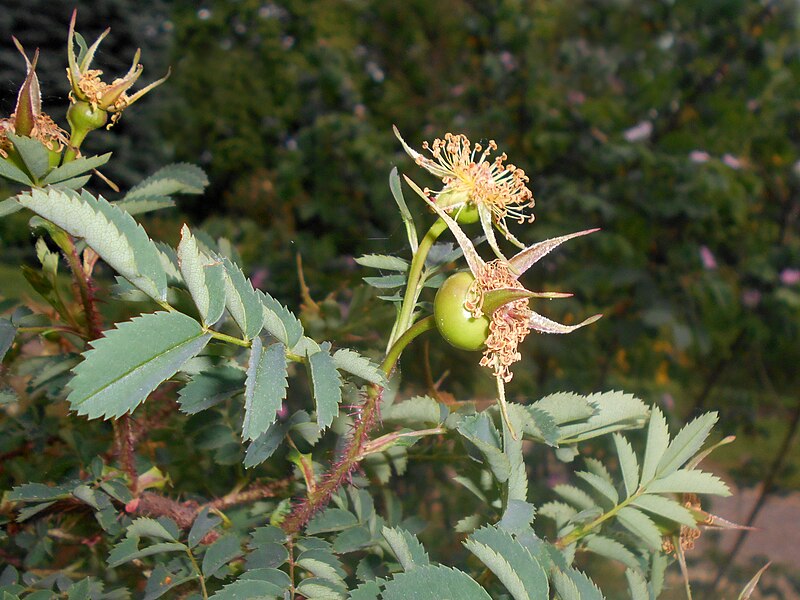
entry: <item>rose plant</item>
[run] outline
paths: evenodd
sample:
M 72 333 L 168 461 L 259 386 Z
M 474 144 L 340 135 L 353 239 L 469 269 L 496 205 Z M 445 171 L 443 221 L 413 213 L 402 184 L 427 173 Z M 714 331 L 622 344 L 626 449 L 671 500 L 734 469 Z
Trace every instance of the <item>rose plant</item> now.
M 65 132 L 42 109 L 35 62 L 23 54 L 27 71 L 13 115 L 0 121 L 0 176 L 21 189 L 0 204 L 0 216 L 28 210 L 39 266 L 21 268 L 37 298 L 22 303 L 12 296 L 0 302 L 0 431 L 4 493 L 0 505 L 0 591 L 5 599 L 138 597 L 395 599 L 451 597 L 578 600 L 605 597 L 586 570 L 596 561 L 607 565 L 634 599 L 657 598 L 665 588 L 665 572 L 673 562 L 687 576 L 685 554 L 704 527 L 734 526 L 702 509 L 703 495 L 729 495 L 728 485 L 697 464 L 726 439 L 702 449 L 718 417 L 705 413 L 672 435 L 663 412 L 622 391 L 601 391 L 587 396 L 566 391 L 519 403 L 505 393 L 529 333 L 568 334 L 593 323 L 600 315 L 566 326 L 542 315 L 542 300 L 567 297 L 565 292 L 531 292 L 519 281 L 529 268 L 565 242 L 597 231 L 588 229 L 526 245 L 511 233 L 507 220 L 531 224 L 533 199 L 527 175 L 498 152 L 495 142 L 472 146 L 466 136 L 448 134 L 417 151 L 395 133 L 414 162 L 442 182 L 437 191 L 405 181 L 431 213 L 424 236 L 408 208 L 396 168 L 388 185 L 407 233 L 408 255 L 363 255 L 356 262 L 380 273 L 364 279 L 397 309 L 384 348 L 347 348 L 347 339 L 326 341 L 309 334 L 308 311 L 322 310 L 309 296 L 300 317 L 248 278 L 231 244 L 184 225 L 176 248 L 153 240 L 134 217 L 173 206 L 177 195 L 201 194 L 208 182 L 202 170 L 186 164 L 166 165 L 124 193 L 98 194 L 93 177 L 111 156 L 84 156 L 80 149 L 86 135 L 118 120 L 123 110 L 164 79 L 126 96 L 142 72 L 138 52 L 127 75 L 107 85 L 90 65 L 102 37 L 90 46 L 76 33 L 74 14 L 68 34 L 68 75 L 72 88 Z M 399 367 L 402 354 L 435 331 L 456 348 L 475 352 L 474 368 L 487 367 L 497 385 L 497 402 L 480 410 L 474 401 L 453 399 L 433 386 L 420 396 L 406 391 Z M 434 512 L 406 502 L 400 488 L 424 497 L 425 483 L 402 475 L 439 451 L 462 457 L 446 465 L 435 493 L 457 499 L 445 521 L 454 524 L 431 557 L 421 541 Z M 575 484 L 531 480 L 533 454 L 559 460 Z M 519 248 L 509 259 L 501 248 L 504 238 Z M 480 224 L 482 238 L 470 239 L 471 225 Z M 749 597 L 758 575 L 740 597 Z M 438 241 L 446 233 L 456 244 Z

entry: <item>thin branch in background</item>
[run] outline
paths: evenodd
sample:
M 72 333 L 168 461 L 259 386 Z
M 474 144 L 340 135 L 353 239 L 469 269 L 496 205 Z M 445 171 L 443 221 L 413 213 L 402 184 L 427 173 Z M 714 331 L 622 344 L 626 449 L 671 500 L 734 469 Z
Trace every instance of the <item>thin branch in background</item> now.
M 793 410 L 788 428 L 762 484 L 760 493 L 750 513 L 744 523 L 744 527 L 751 527 L 765 504 L 774 487 L 776 479 L 781 473 L 790 454 L 790 450 L 800 424 L 800 398 Z M 735 559 L 742 547 L 750 531 L 749 529 L 742 529 L 739 533 L 732 549 L 726 556 L 726 560 L 719 567 L 712 589 L 716 591 L 733 564 Z

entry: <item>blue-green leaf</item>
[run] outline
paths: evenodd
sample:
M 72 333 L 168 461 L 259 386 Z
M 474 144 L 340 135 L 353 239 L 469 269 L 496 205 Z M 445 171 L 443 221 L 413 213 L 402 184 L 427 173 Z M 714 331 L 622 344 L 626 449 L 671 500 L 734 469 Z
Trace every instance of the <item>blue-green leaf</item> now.
M 343 584 L 345 578 L 347 574 L 338 558 L 327 549 L 317 548 L 311 548 L 299 554 L 296 559 L 295 564 L 308 571 L 314 576 L 331 581 L 337 584 Z
M 223 521 L 218 515 L 210 515 L 208 507 L 204 507 L 195 519 L 189 532 L 188 537 L 188 544 L 190 548 L 194 548 L 211 530 Z
M 484 412 L 463 418 L 457 427 L 458 432 L 483 453 L 492 472 L 496 479 L 502 483 L 508 480 L 511 468 L 508 456 L 500 449 L 499 433 L 489 417 Z
M 461 571 L 443 566 L 426 565 L 394 576 L 392 580 L 387 582 L 382 596 L 383 600 L 441 600 L 447 598 L 451 598 L 475 600 L 492 600 L 487 592 L 473 579 Z
M 659 517 L 669 519 L 686 526 L 693 528 L 697 527 L 696 519 L 691 511 L 671 498 L 652 494 L 645 494 L 636 498 L 631 504 L 636 507 L 641 508 Z
M 382 255 L 368 254 L 355 259 L 355 262 L 361 266 L 385 270 L 405 272 L 409 267 L 409 262 L 398 257 L 387 255 Z
M 108 566 L 113 568 L 136 559 L 161 553 L 178 552 L 185 551 L 187 547 L 183 544 L 178 542 L 162 542 L 151 545 L 141 549 L 138 548 L 139 538 L 135 537 L 128 537 L 114 547 L 109 554 L 108 562 Z
M 34 189 L 18 196 L 19 202 L 42 217 L 54 223 L 72 235 L 82 238 L 100 257 L 121 275 L 153 298 L 162 301 L 166 299 L 166 275 L 156 248 L 145 232 L 129 214 L 114 206 L 101 197 L 95 198 L 86 192 L 79 194 L 69 191 L 53 189 L 46 190 Z
M 185 224 L 181 230 L 181 240 L 178 246 L 177 253 L 182 277 L 205 325 L 212 325 L 220 319 L 225 308 L 226 295 L 224 267 L 218 259 L 213 259 L 200 252 L 195 239 Z
M 637 458 L 630 444 L 622 435 L 615 433 L 613 437 L 619 460 L 621 470 L 626 491 L 626 498 L 631 496 L 638 489 L 639 483 L 639 467 Z
M 252 340 L 251 352 L 245 385 L 245 413 L 242 436 L 246 440 L 254 440 L 267 430 L 275 421 L 277 413 L 285 396 L 287 387 L 287 374 L 285 348 L 282 343 L 275 343 L 264 349 L 260 338 L 256 337 Z
M 483 562 L 500 580 L 515 600 L 536 600 L 549 597 L 548 577 L 541 565 L 530 553 L 528 549 L 524 547 L 505 530 L 494 527 L 485 527 L 474 532 L 464 545 Z
M 424 566 L 429 564 L 429 558 L 427 553 L 424 548 L 415 535 L 401 528 L 393 528 L 383 527 L 382 534 L 405 571 L 408 571 L 419 566 Z
M 611 538 L 596 534 L 591 534 L 584 539 L 586 549 L 600 555 L 620 562 L 627 567 L 637 569 L 642 569 L 635 555 L 621 543 Z
M 301 581 L 296 588 L 297 593 L 303 597 L 312 600 L 344 600 L 346 597 L 346 589 L 343 583 L 338 584 L 326 579 L 315 577 L 311 577 Z
M 342 398 L 341 393 L 342 382 L 331 355 L 326 351 L 322 350 L 307 357 L 311 375 L 313 396 L 316 406 L 317 420 L 320 430 L 329 427 L 339 412 L 339 404 Z
M 406 229 L 407 235 L 412 253 L 416 253 L 418 246 L 418 239 L 416 230 L 412 215 L 408 208 L 403 196 L 401 184 L 397 168 L 393 167 L 389 179 L 390 190 L 399 210 Z
M 16 328 L 8 319 L 0 319 L 0 361 L 2 361 L 5 355 L 12 345 L 16 334 Z
M 112 203 L 116 206 L 131 215 L 138 215 L 175 206 L 175 201 L 169 197 L 157 196 L 144 197 L 127 200 L 122 200 Z
M 649 493 L 661 492 L 712 494 L 724 496 L 730 496 L 731 492 L 726 484 L 713 474 L 697 470 L 687 470 L 681 469 L 655 481 L 646 488 Z
M 50 171 L 42 181 L 44 185 L 63 182 L 83 174 L 105 164 L 111 157 L 111 153 L 107 153 L 102 155 L 87 157 L 79 157 Z
M 683 427 L 669 445 L 661 459 L 656 472 L 659 477 L 670 474 L 678 469 L 694 455 L 698 452 L 719 417 L 715 411 L 698 417 Z
M 227 258 L 222 258 L 226 273 L 225 281 L 226 289 L 226 307 L 244 335 L 246 339 L 252 339 L 261 331 L 264 321 L 264 312 L 262 303 L 252 284 L 245 276 L 241 269 Z
M 647 583 L 640 571 L 628 568 L 625 573 L 628 584 L 631 597 L 631 600 L 647 600 L 652 597 L 648 589 Z
M 306 534 L 311 535 L 327 532 L 337 531 L 352 527 L 358 524 L 358 520 L 352 512 L 337 508 L 327 508 L 312 519 L 306 528 Z
M 581 471 L 582 472 L 576 472 L 576 476 L 588 483 L 591 487 L 603 497 L 609 501 L 612 505 L 616 505 L 619 501 L 619 497 L 616 488 L 603 478 L 593 473 Z
M 257 294 L 263 306 L 263 317 L 265 329 L 274 337 L 285 344 L 287 348 L 294 349 L 304 334 L 302 325 L 295 315 L 279 302 L 270 295 L 258 289 Z
M 240 579 L 227 585 L 210 597 L 210 600 L 262 600 L 283 598 L 283 589 L 270 582 L 253 579 Z
M 589 395 L 585 398 L 597 411 L 584 422 L 560 425 L 561 429 L 560 444 L 576 443 L 615 431 L 641 427 L 647 420 L 649 411 L 642 401 L 632 395 L 618 391 L 612 391 Z
M 8 160 L 3 158 L 0 155 L 0 176 L 15 182 L 20 183 L 26 186 L 31 186 L 35 184 L 28 175 Z M 4 214 L 0 212 L 0 216 L 4 216 L 11 213 L 9 211 Z
M 649 483 L 654 478 L 658 466 L 669 444 L 669 431 L 667 422 L 662 412 L 658 407 L 653 407 L 647 433 L 647 437 L 644 458 L 641 477 L 641 482 L 645 484 Z
M 219 538 L 207 549 L 202 561 L 202 571 L 205 576 L 209 577 L 215 573 L 226 564 L 235 558 L 242 555 L 242 551 L 239 542 L 239 536 L 236 534 L 229 534 Z
M 616 517 L 619 523 L 644 542 L 649 549 L 653 551 L 657 551 L 662 547 L 661 534 L 651 519 L 637 509 L 630 506 L 625 506 L 617 513 Z
M 126 200 L 149 196 L 167 196 L 175 194 L 200 194 L 208 184 L 208 179 L 204 172 L 197 166 L 185 163 L 177 163 L 163 167 L 132 188 L 125 196 Z
M 49 168 L 49 152 L 42 142 L 37 139 L 29 137 L 16 135 L 7 131 L 6 136 L 11 141 L 25 165 L 28 171 L 34 178 L 38 180 L 46 173 Z
M 159 312 L 141 316 L 130 321 L 118 324 L 116 329 L 105 332 L 105 336 L 91 342 L 93 349 L 84 354 L 85 360 L 73 369 L 75 376 L 69 383 L 71 391 L 67 398 L 73 410 L 90 418 L 117 418 L 135 409 L 161 383 L 175 374 L 185 362 L 200 352 L 210 339 L 196 320 L 177 312 Z
M 247 449 L 243 463 L 245 468 L 252 468 L 262 463 L 270 457 L 278 448 L 286 435 L 287 429 L 287 424 L 279 422 L 275 422 L 263 433 L 250 443 Z
M 187 414 L 195 414 L 226 400 L 243 389 L 246 377 L 245 372 L 240 369 L 229 366 L 217 366 L 194 375 L 188 383 L 178 393 L 178 400 L 181 411 Z
M 382 386 L 386 384 L 386 379 L 384 374 L 379 367 L 355 351 L 347 348 L 341 348 L 333 354 L 334 363 L 337 369 L 342 370 L 357 376 L 365 380 Z

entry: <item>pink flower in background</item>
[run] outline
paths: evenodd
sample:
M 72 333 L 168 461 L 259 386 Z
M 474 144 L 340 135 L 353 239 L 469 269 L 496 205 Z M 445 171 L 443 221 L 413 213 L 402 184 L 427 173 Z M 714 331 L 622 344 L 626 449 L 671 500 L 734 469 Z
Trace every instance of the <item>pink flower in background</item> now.
M 708 161 L 711 157 L 709 153 L 705 151 L 701 150 L 693 150 L 689 155 L 690 161 L 696 163 L 704 163 Z
M 733 169 L 738 169 L 742 168 L 743 164 L 742 160 L 730 154 L 726 153 L 722 159 L 724 164 Z
M 712 270 L 717 268 L 717 263 L 715 258 L 713 254 L 707 246 L 701 246 L 699 250 L 700 256 L 705 269 Z
M 580 91 L 576 90 L 570 90 L 567 95 L 567 99 L 570 104 L 577 105 L 583 104 L 585 102 L 586 98 L 585 94 Z
M 792 268 L 787 268 L 780 272 L 779 276 L 781 283 L 788 286 L 797 285 L 800 281 L 800 269 Z
M 649 139 L 652 133 L 653 127 L 652 123 L 649 121 L 642 121 L 633 127 L 626 130 L 623 134 L 624 138 L 629 142 L 634 142 L 643 141 Z
M 758 290 L 752 289 L 746 289 L 742 294 L 742 303 L 748 308 L 754 308 L 760 303 L 761 299 L 761 294 Z

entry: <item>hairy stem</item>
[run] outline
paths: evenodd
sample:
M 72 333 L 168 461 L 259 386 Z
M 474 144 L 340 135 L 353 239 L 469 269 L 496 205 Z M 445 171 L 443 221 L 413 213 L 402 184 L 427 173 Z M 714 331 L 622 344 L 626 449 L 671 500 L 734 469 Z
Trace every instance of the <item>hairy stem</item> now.
M 302 500 L 281 525 L 288 534 L 295 534 L 309 521 L 314 514 L 326 505 L 332 495 L 348 478 L 363 457 L 363 451 L 369 440 L 369 434 L 375 423 L 383 387 L 373 384 L 368 388 L 365 400 L 357 414 L 350 439 L 338 459 L 314 490 L 309 490 L 307 497 Z M 380 368 L 388 376 L 394 368 L 404 348 L 419 335 L 435 327 L 434 317 L 429 316 L 416 323 L 399 338 L 388 352 Z
M 316 512 L 325 506 L 334 492 L 346 482 L 363 457 L 363 451 L 376 420 L 383 388 L 372 383 L 368 388 L 364 402 L 360 407 L 355 417 L 351 436 L 339 457 L 332 465 L 330 469 L 313 490 L 308 490 L 306 497 L 299 502 L 281 525 L 290 536 L 300 531 Z M 385 358 L 380 368 L 388 378 L 406 346 L 419 335 L 435 327 L 433 316 L 429 316 L 412 325 L 413 311 L 420 293 L 423 272 L 426 259 L 434 242 L 447 227 L 441 219 L 437 219 L 428 231 L 414 254 L 409 270 L 407 285 L 402 305 L 391 336 Z
M 132 425 L 132 418 L 127 414 L 112 422 L 115 436 L 116 453 L 122 469 L 128 477 L 130 489 L 136 493 L 138 485 L 138 473 L 136 469 L 135 444 L 135 437 Z

